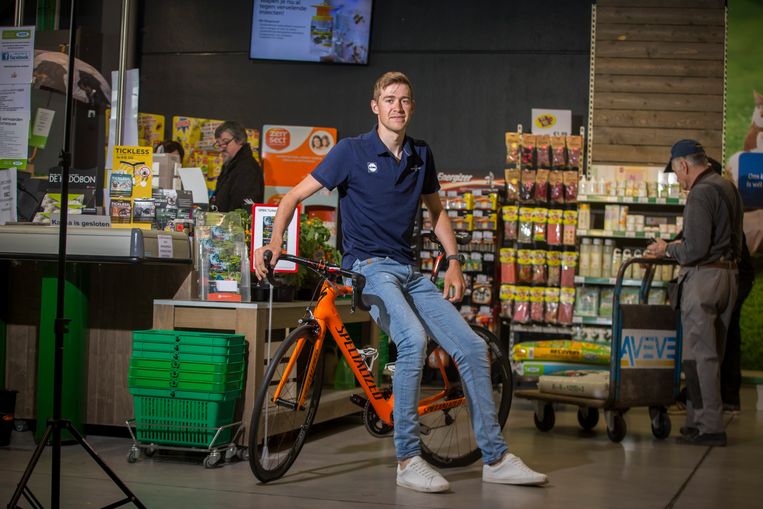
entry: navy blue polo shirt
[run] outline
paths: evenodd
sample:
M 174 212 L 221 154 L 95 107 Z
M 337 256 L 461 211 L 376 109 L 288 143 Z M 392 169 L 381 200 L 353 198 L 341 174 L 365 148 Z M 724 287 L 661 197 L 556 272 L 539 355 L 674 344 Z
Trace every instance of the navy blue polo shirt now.
M 426 143 L 406 136 L 403 145 L 402 157 L 399 163 L 381 141 L 375 126 L 371 131 L 356 137 L 341 139 L 313 171 L 312 176 L 326 188 L 332 190 L 338 187 L 343 246 L 343 268 L 350 268 L 356 259 L 364 260 L 373 257 L 388 257 L 404 264 L 414 264 L 414 255 L 411 244 L 415 219 L 419 209 L 421 195 L 437 192 L 440 188 L 431 149 Z

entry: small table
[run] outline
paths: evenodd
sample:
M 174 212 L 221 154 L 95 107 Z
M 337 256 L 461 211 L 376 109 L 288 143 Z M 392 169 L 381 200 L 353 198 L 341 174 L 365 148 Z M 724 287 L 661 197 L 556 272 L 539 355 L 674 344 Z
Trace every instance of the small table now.
M 153 328 L 162 330 L 189 329 L 236 333 L 244 335 L 248 343 L 248 354 L 247 377 L 245 384 L 242 420 L 245 429 L 240 436 L 241 444 L 247 444 L 247 428 L 253 408 L 257 385 L 264 375 L 265 358 L 268 336 L 269 304 L 265 302 L 228 302 L 185 300 L 154 300 Z M 276 349 L 289 330 L 297 327 L 299 319 L 304 316 L 308 302 L 303 301 L 272 302 L 272 353 Z M 315 422 L 320 422 L 357 412 L 359 407 L 350 402 L 350 395 L 361 390 L 334 391 L 324 388 Z M 368 313 L 361 310 L 351 311 L 351 301 L 347 299 L 338 299 L 335 304 L 344 323 L 368 323 L 370 327 L 368 340 L 373 347 L 378 345 L 378 329 Z

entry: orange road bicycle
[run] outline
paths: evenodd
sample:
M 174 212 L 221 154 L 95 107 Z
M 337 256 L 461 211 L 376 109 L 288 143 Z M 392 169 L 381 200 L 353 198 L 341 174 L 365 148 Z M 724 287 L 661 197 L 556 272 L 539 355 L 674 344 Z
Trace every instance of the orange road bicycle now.
M 362 416 L 366 429 L 375 437 L 389 436 L 393 429 L 393 396 L 390 389 L 378 385 L 370 368 L 376 353 L 367 349 L 357 350 L 335 306 L 336 297 L 352 294 L 352 312 L 357 308 L 368 310 L 361 298 L 365 280 L 362 275 L 331 264 L 309 260 L 283 253 L 279 259 L 294 262 L 318 274 L 321 279 L 319 296 L 313 307 L 310 303 L 298 327 L 285 338 L 270 359 L 264 377 L 257 389 L 248 438 L 250 467 L 258 480 L 268 482 L 282 477 L 295 461 L 305 441 L 318 409 L 323 385 L 323 349 L 327 337 L 332 338 L 349 365 L 365 396 L 353 395 L 351 400 L 363 408 Z M 468 465 L 481 457 L 474 436 L 465 392 L 454 361 L 437 347 L 433 345 L 427 363 L 439 372 L 439 376 L 423 384 L 418 408 L 422 455 L 430 463 L 439 467 L 456 467 Z M 508 416 L 512 395 L 512 381 L 507 356 L 492 333 L 480 327 L 474 327 L 476 333 L 486 341 L 489 349 L 492 389 L 499 422 L 502 428 Z M 271 252 L 266 252 L 266 266 L 270 266 Z M 350 279 L 350 286 L 340 283 L 340 278 Z

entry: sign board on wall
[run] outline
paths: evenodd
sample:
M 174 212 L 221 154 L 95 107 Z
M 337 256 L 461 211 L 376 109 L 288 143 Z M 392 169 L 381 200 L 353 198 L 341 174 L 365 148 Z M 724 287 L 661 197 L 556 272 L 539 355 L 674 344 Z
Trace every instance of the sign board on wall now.
M 265 184 L 271 186 L 285 186 L 292 187 L 298 183 L 307 175 L 321 162 L 323 158 L 336 143 L 336 129 L 320 127 L 290 126 L 264 125 L 263 130 L 263 141 L 262 152 L 265 180 Z
M 532 108 L 532 114 L 531 131 L 533 134 L 550 135 L 572 135 L 572 119 L 571 110 L 546 109 L 542 108 Z

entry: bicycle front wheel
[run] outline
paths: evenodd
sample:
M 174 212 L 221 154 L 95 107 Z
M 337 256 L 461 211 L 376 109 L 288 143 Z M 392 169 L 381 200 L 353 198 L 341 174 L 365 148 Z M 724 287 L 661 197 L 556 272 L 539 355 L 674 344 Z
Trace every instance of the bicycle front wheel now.
M 256 391 L 256 397 L 249 430 L 249 461 L 252 471 L 259 481 L 268 482 L 282 477 L 296 460 L 314 420 L 320 399 L 323 377 L 322 352 L 316 349 L 316 327 L 308 324 L 300 327 L 291 332 L 278 348 L 268 364 L 265 375 Z
M 431 412 L 420 416 L 422 456 L 432 465 L 443 468 L 467 466 L 481 457 L 481 452 L 476 443 L 468 403 L 465 399 L 462 404 L 453 408 Z M 490 360 L 490 372 L 492 397 L 495 403 L 498 422 L 502 429 L 508 417 L 512 399 L 513 383 L 507 355 L 494 334 L 483 327 L 472 325 L 472 330 L 487 343 Z M 452 388 L 447 399 L 454 399 L 468 396 L 456 369 L 452 367 L 447 370 L 447 376 Z M 443 390 L 442 379 L 421 386 L 421 398 Z

